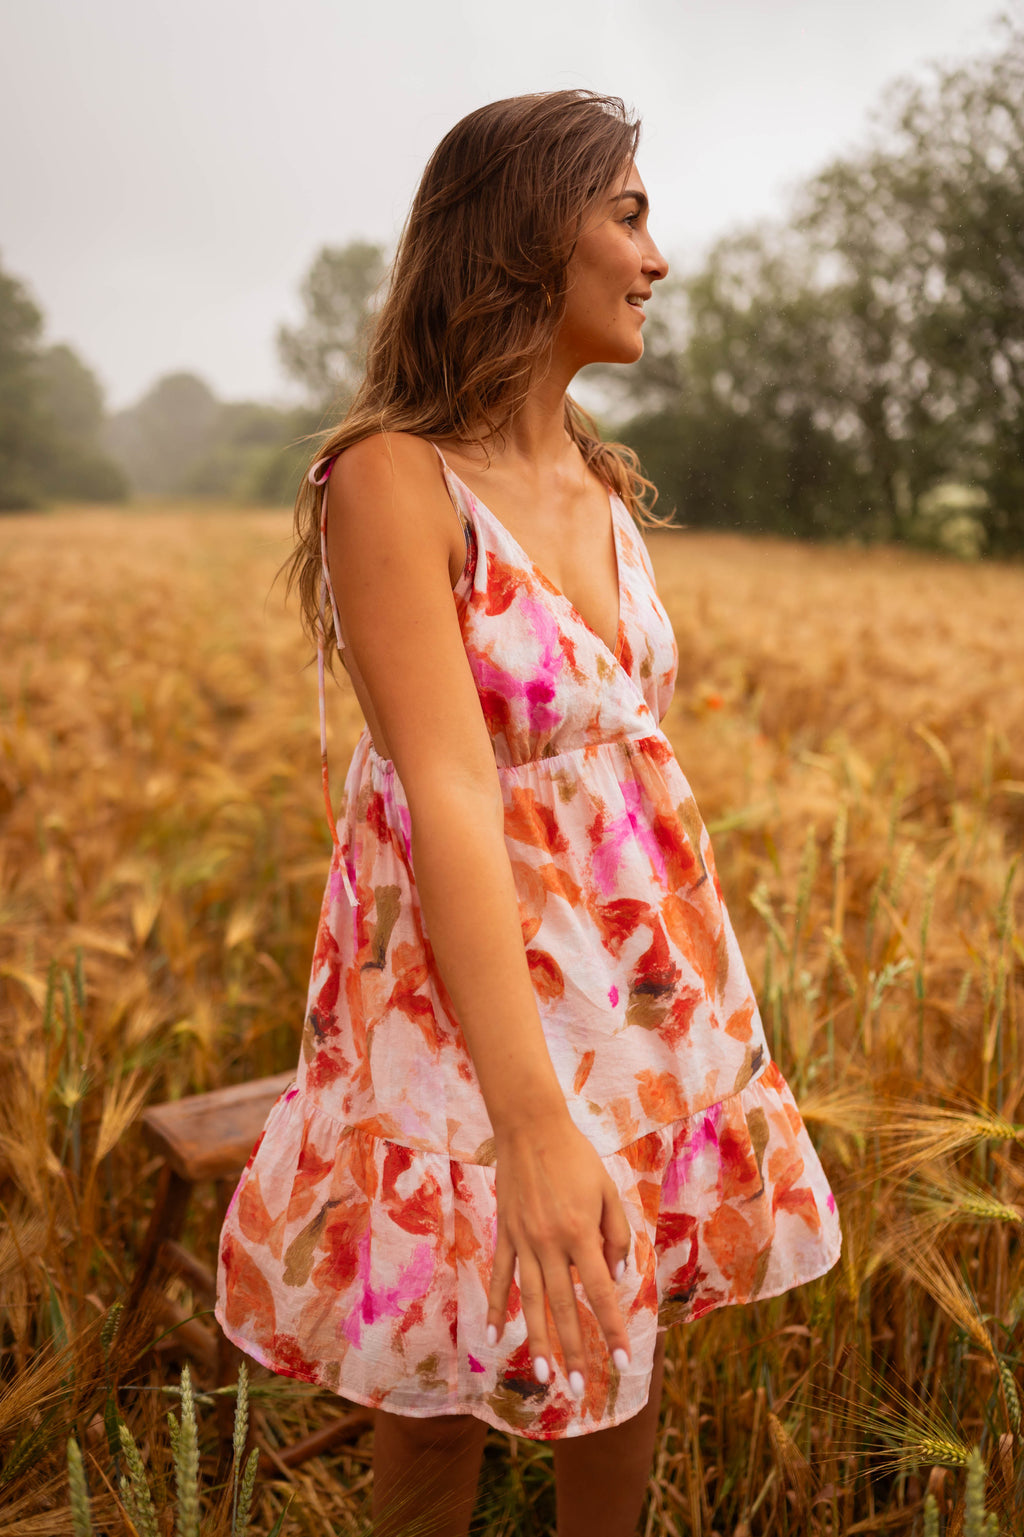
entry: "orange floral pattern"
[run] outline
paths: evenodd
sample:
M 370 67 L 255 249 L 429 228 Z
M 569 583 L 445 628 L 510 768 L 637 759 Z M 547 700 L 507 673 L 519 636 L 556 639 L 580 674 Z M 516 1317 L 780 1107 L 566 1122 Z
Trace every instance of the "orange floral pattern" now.
M 348 773 L 314 953 L 298 1080 L 276 1103 L 227 1215 L 221 1242 L 217 1314 L 228 1336 L 272 1369 L 328 1385 L 349 1399 L 413 1415 L 470 1412 L 500 1428 L 541 1440 L 587 1432 L 630 1418 L 646 1403 L 657 1327 L 722 1306 L 774 1294 L 827 1271 L 840 1251 L 836 1204 L 784 1079 L 770 1060 L 759 1013 L 718 884 L 710 843 L 688 785 L 658 724 L 672 696 L 678 654 L 645 548 L 621 501 L 611 496 L 621 604 L 616 645 L 611 651 L 480 501 L 445 465 L 449 488 L 466 527 L 469 558 L 453 595 L 503 788 L 506 843 L 516 882 L 524 944 L 548 1047 L 573 1118 L 604 1159 L 623 1201 L 634 1239 L 620 1299 L 631 1330 L 632 1368 L 621 1376 L 608 1359 L 585 1297 L 579 1301 L 592 1363 L 583 1400 L 572 1398 L 559 1362 L 547 1387 L 534 1381 L 517 1294 L 499 1346 L 486 1346 L 486 1298 L 495 1226 L 493 1138 L 475 1072 L 430 948 L 417 899 L 408 806 L 394 768 L 362 735 Z

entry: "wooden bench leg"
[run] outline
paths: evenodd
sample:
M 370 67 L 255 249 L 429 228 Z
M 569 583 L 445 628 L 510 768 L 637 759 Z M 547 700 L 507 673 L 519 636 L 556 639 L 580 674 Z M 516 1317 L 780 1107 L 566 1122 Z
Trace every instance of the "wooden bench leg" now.
M 137 1268 L 125 1302 L 122 1330 L 137 1314 L 158 1266 L 161 1245 L 165 1239 L 177 1240 L 182 1231 L 194 1184 L 176 1173 L 169 1165 L 165 1164 L 161 1171 L 156 1198 Z

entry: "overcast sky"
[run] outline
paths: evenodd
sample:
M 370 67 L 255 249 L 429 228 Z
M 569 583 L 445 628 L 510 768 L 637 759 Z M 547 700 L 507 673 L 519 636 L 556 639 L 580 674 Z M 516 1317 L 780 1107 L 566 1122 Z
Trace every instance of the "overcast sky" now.
M 318 248 L 362 235 L 393 244 L 427 155 L 455 120 L 482 102 L 516 93 L 579 85 L 623 95 L 645 118 L 639 165 L 652 197 L 652 229 L 666 253 L 688 263 L 714 236 L 758 216 L 784 211 L 790 187 L 835 155 L 863 141 L 883 88 L 899 74 L 927 77 L 929 60 L 952 62 L 994 46 L 993 18 L 1017 0 L 665 0 L 358 0 L 0 0 L 0 264 L 25 282 L 47 317 L 47 339 L 69 341 L 98 373 L 113 407 L 129 403 L 165 371 L 196 370 L 225 398 L 291 398 L 273 344 L 278 321 L 298 318 L 297 287 Z

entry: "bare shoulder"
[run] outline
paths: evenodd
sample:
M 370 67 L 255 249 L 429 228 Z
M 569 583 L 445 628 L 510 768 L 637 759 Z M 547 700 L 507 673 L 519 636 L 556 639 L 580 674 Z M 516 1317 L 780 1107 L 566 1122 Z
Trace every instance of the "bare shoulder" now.
M 429 442 L 412 434 L 400 432 L 373 433 L 349 447 L 338 456 L 329 483 L 331 502 L 370 499 L 377 505 L 410 499 L 419 502 L 425 497 L 443 504 L 447 501 L 438 455 Z
M 449 778 L 458 764 L 475 763 L 475 775 L 494 774 L 494 761 L 451 592 L 465 559 L 465 541 L 445 483 L 440 459 L 428 441 L 403 433 L 369 435 L 340 454 L 329 479 L 326 551 L 347 664 L 378 750 L 393 758 L 407 793 L 414 797 L 417 786 Z
M 430 442 L 408 433 L 373 433 L 340 453 L 328 481 L 327 556 L 331 577 L 339 594 L 344 585 L 346 570 L 364 581 L 390 585 L 393 594 L 423 583 L 439 581 L 450 594 L 464 566 L 466 555 L 465 536 L 444 476 L 441 459 Z

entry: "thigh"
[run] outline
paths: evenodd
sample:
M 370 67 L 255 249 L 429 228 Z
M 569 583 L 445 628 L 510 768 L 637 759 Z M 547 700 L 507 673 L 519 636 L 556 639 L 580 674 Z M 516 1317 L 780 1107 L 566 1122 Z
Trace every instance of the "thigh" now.
M 398 1533 L 408 1533 L 430 1513 L 429 1529 L 439 1537 L 462 1537 L 468 1530 L 475 1499 L 487 1425 L 471 1416 L 459 1415 L 422 1418 L 396 1415 L 380 1410 L 375 1412 L 373 1505 L 375 1537 L 398 1537 Z
M 650 1474 L 659 1419 L 664 1358 L 665 1334 L 658 1334 L 648 1403 L 636 1416 L 612 1428 L 554 1442 L 554 1456 L 557 1488 L 559 1537 L 632 1537 L 638 1522 Z

